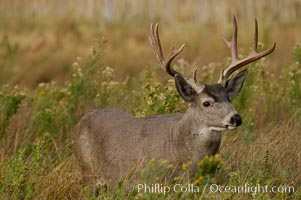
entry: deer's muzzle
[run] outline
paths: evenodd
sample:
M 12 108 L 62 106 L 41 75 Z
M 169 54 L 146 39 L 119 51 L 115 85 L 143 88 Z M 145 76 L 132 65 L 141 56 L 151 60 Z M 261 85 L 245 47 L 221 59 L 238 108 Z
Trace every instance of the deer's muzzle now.
M 234 114 L 230 119 L 230 124 L 236 127 L 240 126 L 242 123 L 242 119 L 240 115 L 238 114 Z

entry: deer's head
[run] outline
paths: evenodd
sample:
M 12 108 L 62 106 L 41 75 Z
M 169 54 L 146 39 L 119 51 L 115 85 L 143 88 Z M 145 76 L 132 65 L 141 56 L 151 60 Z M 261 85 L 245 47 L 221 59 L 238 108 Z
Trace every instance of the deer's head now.
M 240 115 L 236 111 L 231 103 L 231 99 L 238 94 L 242 87 L 248 73 L 246 68 L 232 77 L 230 77 L 233 73 L 242 67 L 263 57 L 273 52 L 275 48 L 275 42 L 271 48 L 261 52 L 257 52 L 258 40 L 258 27 L 257 20 L 255 20 L 255 32 L 253 48 L 250 54 L 246 58 L 239 60 L 238 58 L 237 45 L 237 24 L 235 16 L 233 16 L 233 29 L 232 40 L 228 41 L 223 37 L 224 42 L 231 52 L 232 62 L 225 70 L 221 70 L 221 74 L 217 83 L 209 84 L 201 84 L 196 81 L 197 67 L 195 70 L 192 78 L 185 78 L 182 74 L 171 68 L 171 62 L 177 55 L 181 53 L 185 46 L 184 43 L 179 49 L 175 50 L 173 47 L 167 59 L 164 58 L 158 33 L 158 24 L 155 25 L 151 24 L 150 42 L 154 53 L 160 65 L 167 73 L 175 78 L 175 81 L 177 90 L 181 96 L 189 105 L 195 117 L 201 119 L 205 126 L 218 131 L 229 129 L 234 129 L 242 124 L 242 120 Z

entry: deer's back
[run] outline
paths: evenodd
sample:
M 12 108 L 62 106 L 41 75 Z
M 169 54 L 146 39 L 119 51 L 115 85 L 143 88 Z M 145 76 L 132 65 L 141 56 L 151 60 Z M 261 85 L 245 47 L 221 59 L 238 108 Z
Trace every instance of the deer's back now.
M 165 116 L 157 116 L 142 118 L 136 118 L 129 114 L 120 110 L 114 109 L 115 110 L 102 109 L 93 111 L 84 116 L 76 126 L 73 132 L 73 138 L 75 153 L 85 179 L 92 175 L 105 181 L 117 179 L 130 168 L 142 162 L 153 158 L 170 160 L 172 155 L 170 155 L 170 137 L 175 123 L 182 118 L 182 114 L 176 114 Z

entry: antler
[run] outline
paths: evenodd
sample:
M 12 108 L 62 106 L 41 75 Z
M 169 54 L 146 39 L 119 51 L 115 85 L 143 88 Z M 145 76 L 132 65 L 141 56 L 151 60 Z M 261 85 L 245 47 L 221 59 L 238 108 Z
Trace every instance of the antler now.
M 193 73 L 192 80 L 194 80 L 195 83 L 197 83 L 197 75 L 198 67 L 196 66 Z
M 218 82 L 219 83 L 224 85 L 231 74 L 240 68 L 248 64 L 268 55 L 273 52 L 276 46 L 276 43 L 274 42 L 272 47 L 271 48 L 264 51 L 258 53 L 257 51 L 258 43 L 258 24 L 256 18 L 255 21 L 255 29 L 254 42 L 252 50 L 250 54 L 245 58 L 241 60 L 238 59 L 237 44 L 237 31 L 238 33 L 237 23 L 235 15 L 233 15 L 233 29 L 232 40 L 230 41 L 226 40 L 223 36 L 222 38 L 224 41 L 226 45 L 231 51 L 232 62 L 231 62 L 230 66 L 226 68 L 227 69 L 221 71 L 221 74 L 219 79 Z
M 165 59 L 163 54 L 159 37 L 158 32 L 158 23 L 156 23 L 155 26 L 152 23 L 151 26 L 151 30 L 149 38 L 153 51 L 161 67 L 162 68 L 169 74 L 174 77 L 177 74 L 181 74 L 170 67 L 171 63 L 176 56 L 181 53 L 185 46 L 185 44 L 182 44 L 182 45 L 179 49 L 175 50 L 173 46 L 167 59 Z

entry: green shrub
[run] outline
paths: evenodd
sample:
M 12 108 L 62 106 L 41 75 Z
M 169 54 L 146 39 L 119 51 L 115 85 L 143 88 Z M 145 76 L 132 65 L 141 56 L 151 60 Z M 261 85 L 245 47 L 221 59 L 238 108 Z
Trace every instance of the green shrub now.
M 36 139 L 36 141 L 27 145 L 26 147 L 19 150 L 16 154 L 12 156 L 1 166 L 0 193 L 6 194 L 4 197 L 12 199 L 29 199 L 35 197 L 37 194 L 37 189 L 40 182 L 40 177 L 43 176 L 43 173 L 49 162 L 46 150 L 46 141 L 43 139 Z
M 12 116 L 16 113 L 22 101 L 25 97 L 25 94 L 18 92 L 14 89 L 12 91 L 8 91 L 8 89 L 5 85 L 1 90 L 0 95 L 0 114 L 1 112 L 0 119 L 0 138 L 7 133 L 7 126 L 9 125 L 9 121 Z

